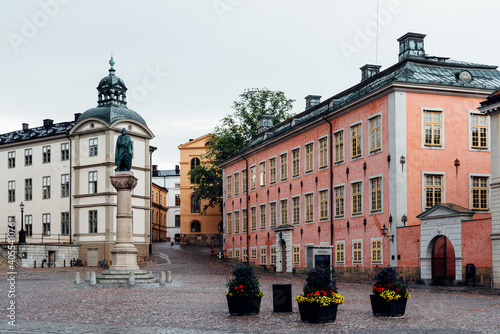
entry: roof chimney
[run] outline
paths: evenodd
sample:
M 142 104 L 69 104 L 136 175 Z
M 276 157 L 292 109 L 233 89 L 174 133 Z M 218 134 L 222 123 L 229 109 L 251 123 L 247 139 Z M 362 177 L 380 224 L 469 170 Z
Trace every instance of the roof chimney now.
M 362 75 L 361 81 L 363 81 L 372 77 L 379 73 L 380 71 L 381 66 L 379 65 L 373 65 L 367 64 L 360 68 Z
M 180 169 L 179 165 L 175 165 L 175 172 L 176 174 L 180 174 Z
M 258 118 L 258 129 L 257 133 L 259 134 L 266 130 L 267 129 L 272 127 L 273 125 L 273 116 L 267 115 L 263 115 Z
M 29 124 L 27 123 L 22 123 L 22 130 L 25 131 L 29 130 Z
M 157 176 L 156 175 L 158 171 L 158 165 L 154 165 L 152 166 L 153 168 L 153 176 Z
M 424 34 L 412 33 L 410 32 L 396 40 L 399 42 L 399 57 L 398 61 L 401 61 L 410 57 L 425 57 L 424 43 L 424 39 L 426 35 Z
M 74 116 L 74 121 L 76 122 L 81 115 L 81 113 L 75 113 Z
M 306 110 L 313 107 L 318 104 L 320 103 L 321 97 L 322 96 L 314 95 L 309 95 L 305 97 L 306 103 Z
M 43 126 L 47 129 L 51 128 L 53 125 L 53 120 L 51 119 L 44 119 L 43 122 Z

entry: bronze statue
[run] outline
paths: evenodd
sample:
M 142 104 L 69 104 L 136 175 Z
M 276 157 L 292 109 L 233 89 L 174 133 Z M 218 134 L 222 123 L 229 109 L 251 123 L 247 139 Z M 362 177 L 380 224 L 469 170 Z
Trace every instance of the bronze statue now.
M 122 128 L 122 133 L 117 139 L 115 151 L 115 162 L 117 166 L 115 171 L 130 171 L 132 163 L 133 153 L 133 144 L 130 138 L 126 133 L 126 128 Z

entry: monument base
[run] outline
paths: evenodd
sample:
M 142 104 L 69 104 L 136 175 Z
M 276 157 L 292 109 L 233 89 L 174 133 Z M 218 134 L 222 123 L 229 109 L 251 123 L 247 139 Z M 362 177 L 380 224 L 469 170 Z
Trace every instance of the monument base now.
M 114 248 L 111 250 L 112 260 L 112 264 L 109 269 L 115 271 L 117 270 L 124 271 L 134 271 L 140 269 L 137 263 L 137 257 L 138 251 L 133 244 L 115 244 Z
M 135 276 L 135 284 L 146 283 L 158 283 L 158 279 L 151 274 L 144 270 L 129 270 L 131 271 L 123 270 L 105 270 L 100 274 L 96 275 L 96 282 L 99 284 L 128 284 L 130 272 L 133 272 Z

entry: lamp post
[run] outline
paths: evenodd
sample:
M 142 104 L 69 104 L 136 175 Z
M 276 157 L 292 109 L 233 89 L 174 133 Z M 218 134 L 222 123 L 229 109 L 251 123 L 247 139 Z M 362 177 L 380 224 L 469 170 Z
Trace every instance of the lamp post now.
M 22 202 L 20 203 L 21 215 L 21 229 L 19 232 L 19 244 L 25 244 L 26 242 L 26 233 L 23 227 L 24 225 L 24 203 Z

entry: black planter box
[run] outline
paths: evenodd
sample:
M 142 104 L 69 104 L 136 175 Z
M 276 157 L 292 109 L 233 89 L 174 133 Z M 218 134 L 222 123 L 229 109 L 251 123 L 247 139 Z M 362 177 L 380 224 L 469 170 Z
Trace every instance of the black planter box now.
M 259 313 L 261 301 L 261 297 L 249 296 L 232 296 L 226 295 L 228 304 L 229 312 L 232 315 L 240 315 L 238 316 L 247 315 L 253 315 Z
M 303 322 L 316 323 L 335 322 L 336 318 L 338 304 L 332 304 L 328 306 L 321 306 L 317 303 L 298 303 L 301 319 Z
M 405 312 L 407 302 L 407 298 L 400 298 L 399 300 L 387 301 L 378 295 L 373 294 L 370 295 L 372 310 L 375 316 L 379 315 L 386 316 L 403 316 Z

